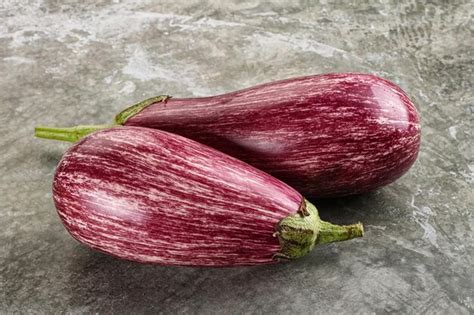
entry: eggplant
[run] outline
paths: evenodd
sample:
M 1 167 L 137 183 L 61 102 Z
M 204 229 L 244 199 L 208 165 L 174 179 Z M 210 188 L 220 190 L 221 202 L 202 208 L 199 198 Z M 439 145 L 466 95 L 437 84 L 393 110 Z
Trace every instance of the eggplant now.
M 195 141 L 163 131 L 139 127 L 116 127 L 91 134 L 69 148 L 61 160 L 55 174 L 53 185 L 53 195 L 58 214 L 67 230 L 74 238 L 96 250 L 124 259 L 145 263 L 155 263 L 168 265 L 207 266 L 229 266 L 265 264 L 302 257 L 316 245 L 363 236 L 363 228 L 360 223 L 344 226 L 333 225 L 320 219 L 317 209 L 297 191 L 274 177 L 243 162 Z
M 282 180 L 308 197 L 331 197 L 358 194 L 374 190 L 394 181 L 405 173 L 417 159 L 420 143 L 420 125 L 417 110 L 406 94 L 396 85 L 377 76 L 366 74 L 339 73 L 300 77 L 261 85 L 217 96 L 197 98 L 173 98 L 162 96 L 151 98 L 130 107 L 117 115 L 115 121 L 117 125 L 148 127 L 175 133 L 205 144 L 244 161 Z M 80 126 L 73 128 L 54 128 L 40 127 L 35 131 L 38 137 L 75 141 L 89 133 L 110 126 Z

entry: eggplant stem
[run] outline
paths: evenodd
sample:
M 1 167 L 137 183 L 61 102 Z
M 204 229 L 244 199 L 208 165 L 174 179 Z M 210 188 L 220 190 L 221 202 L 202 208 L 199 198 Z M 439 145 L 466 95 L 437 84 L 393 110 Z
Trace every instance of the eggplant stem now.
M 88 135 L 96 131 L 113 127 L 124 125 L 126 121 L 147 107 L 155 103 L 161 102 L 165 102 L 172 96 L 164 95 L 161 95 L 152 97 L 128 107 L 115 116 L 115 125 L 82 125 L 71 127 L 58 128 L 41 126 L 35 127 L 35 137 L 62 141 L 71 142 L 76 142 Z
M 115 123 L 119 125 L 122 125 L 126 123 L 126 121 L 147 107 L 155 103 L 162 102 L 166 102 L 172 96 L 166 95 L 161 95 L 153 97 L 152 97 L 135 104 L 125 109 L 115 116 Z
M 321 220 L 318 211 L 315 206 L 304 198 L 304 206 L 300 207 L 305 209 L 305 214 L 299 211 L 286 217 L 279 222 L 277 226 L 277 230 L 276 234 L 279 240 L 281 248 L 277 255 L 274 255 L 275 259 L 286 257 L 289 259 L 295 259 L 304 256 L 313 249 L 315 245 L 348 240 L 354 238 L 361 237 L 365 234 L 362 224 L 358 223 L 350 225 L 337 225 L 327 222 Z
M 60 128 L 50 127 L 41 126 L 35 127 L 35 137 L 62 141 L 71 142 L 76 142 L 88 135 L 92 133 L 100 130 L 109 128 L 117 126 L 114 125 L 78 125 L 80 126 Z
M 363 225 L 359 222 L 355 224 L 349 225 L 337 225 L 327 222 L 321 220 L 320 223 L 321 223 L 318 237 L 315 244 L 324 244 L 334 242 L 343 241 L 358 237 L 364 237 L 364 230 Z

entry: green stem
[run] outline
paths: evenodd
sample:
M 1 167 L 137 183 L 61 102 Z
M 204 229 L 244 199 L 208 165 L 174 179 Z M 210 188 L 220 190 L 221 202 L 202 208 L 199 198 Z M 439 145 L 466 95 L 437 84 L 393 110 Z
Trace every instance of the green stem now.
M 317 239 L 317 244 L 323 244 L 347 240 L 358 237 L 362 237 L 364 234 L 364 230 L 362 224 L 358 223 L 350 225 L 337 225 L 327 222 L 321 220 L 319 235 Z
M 161 95 L 153 97 L 152 97 L 140 102 L 133 105 L 123 110 L 123 111 L 116 115 L 115 119 L 115 123 L 119 125 L 124 125 L 127 120 L 135 115 L 147 107 L 155 103 L 162 102 L 167 102 L 165 101 L 172 97 L 171 96 L 165 95 Z
M 321 220 L 318 212 L 315 206 L 305 199 L 297 213 L 287 216 L 278 223 L 276 236 L 277 234 L 281 247 L 280 251 L 274 256 L 278 258 L 295 259 L 303 256 L 310 252 L 316 245 L 347 240 L 358 237 L 362 237 L 364 233 L 363 227 L 361 223 L 357 223 L 352 225 L 344 225 L 340 226 L 327 222 Z
M 35 137 L 72 142 L 76 142 L 91 133 L 100 130 L 117 126 L 124 125 L 126 121 L 147 107 L 155 103 L 161 102 L 165 102 L 172 96 L 164 95 L 159 95 L 145 100 L 135 104 L 127 108 L 115 116 L 115 125 L 83 125 L 65 128 L 56 128 L 39 126 L 35 128 Z
M 76 142 L 86 136 L 96 131 L 108 128 L 115 127 L 114 125 L 80 125 L 78 126 L 65 128 L 61 128 L 45 127 L 41 126 L 35 127 L 35 136 L 39 138 L 51 139 L 55 140 L 72 142 Z

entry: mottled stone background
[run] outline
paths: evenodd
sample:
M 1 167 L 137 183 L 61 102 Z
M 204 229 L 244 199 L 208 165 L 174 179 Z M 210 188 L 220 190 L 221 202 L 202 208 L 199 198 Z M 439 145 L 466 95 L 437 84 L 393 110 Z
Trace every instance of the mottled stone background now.
M 410 313 L 469 314 L 474 312 L 473 247 L 474 165 L 473 34 L 473 1 L 429 1 L 369 1 L 283 1 L 149 1 L 1 0 L 0 9 L 0 313 L 178 313 L 229 314 L 252 313 Z M 150 96 L 166 93 L 177 97 L 211 95 L 287 77 L 336 71 L 357 71 L 378 74 L 399 84 L 414 100 L 421 114 L 423 139 L 419 159 L 410 172 L 394 184 L 368 195 L 335 200 L 316 201 L 324 218 L 343 223 L 361 220 L 367 226 L 366 238 L 320 247 L 301 260 L 282 265 L 229 269 L 201 269 L 143 265 L 115 259 L 92 251 L 73 240 L 63 228 L 55 212 L 51 196 L 51 183 L 54 170 L 67 144 L 32 138 L 34 125 L 66 125 L 107 123 L 122 107 Z

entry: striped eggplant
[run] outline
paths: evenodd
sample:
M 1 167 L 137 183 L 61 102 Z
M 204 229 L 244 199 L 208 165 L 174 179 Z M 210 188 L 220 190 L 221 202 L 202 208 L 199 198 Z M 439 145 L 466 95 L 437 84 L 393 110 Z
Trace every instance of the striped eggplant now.
M 361 223 L 345 226 L 338 226 L 321 220 L 315 207 L 305 199 L 297 191 L 275 178 L 241 161 L 192 140 L 159 130 L 137 127 L 118 127 L 93 133 L 71 147 L 63 157 L 56 171 L 53 186 L 53 196 L 58 213 L 65 227 L 75 239 L 99 251 L 122 258 L 140 262 L 170 265 L 219 266 L 253 265 L 277 262 L 281 259 L 294 259 L 305 255 L 317 244 L 340 241 L 362 236 L 363 230 Z
M 420 143 L 420 125 L 416 108 L 404 92 L 395 84 L 373 75 L 343 73 L 301 77 L 265 84 L 218 96 L 198 98 L 173 98 L 162 96 L 149 99 L 128 108 L 116 116 L 116 124 L 120 125 L 150 127 L 178 134 L 205 144 L 242 160 L 282 180 L 308 197 L 330 197 L 362 193 L 373 190 L 394 181 L 406 172 L 416 160 Z M 73 128 L 37 128 L 37 136 L 56 139 L 73 141 L 104 126 L 80 126 Z

